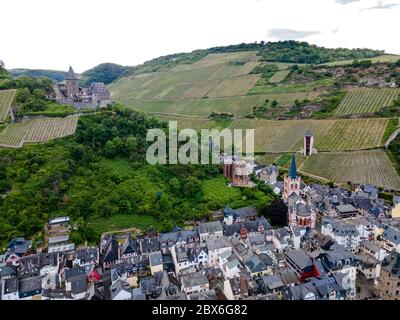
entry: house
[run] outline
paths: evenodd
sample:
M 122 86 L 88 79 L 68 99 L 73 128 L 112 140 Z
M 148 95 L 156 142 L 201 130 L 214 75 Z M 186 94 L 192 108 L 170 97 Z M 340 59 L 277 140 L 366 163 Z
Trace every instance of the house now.
M 204 292 L 209 290 L 209 282 L 207 276 L 202 272 L 195 272 L 197 273 L 188 274 L 181 277 L 181 290 L 186 293 L 187 297 L 194 293 Z
M 42 253 L 39 255 L 40 275 L 42 275 L 43 276 L 47 274 L 57 274 L 59 270 L 59 253 Z
M 341 274 L 343 283 L 342 282 L 342 286 L 347 292 L 347 298 L 351 299 L 355 298 L 356 290 L 356 284 L 357 272 L 359 264 L 359 258 L 353 253 L 345 250 L 345 248 L 341 246 L 336 246 L 330 250 L 323 253 L 319 255 L 317 259 L 321 261 L 324 268 L 331 274 Z M 317 276 L 319 273 L 317 270 Z
M 222 237 L 223 233 L 223 229 L 222 225 L 220 221 L 210 221 L 212 222 L 199 223 L 198 228 L 199 235 L 200 239 L 201 242 L 205 241 L 208 239 L 218 238 Z
M 29 250 L 31 249 L 31 241 L 28 241 L 23 238 L 15 238 L 10 241 L 10 242 L 7 247 L 7 249 L 4 256 L 4 260 L 7 265 L 12 265 L 17 266 L 19 265 L 19 261 L 21 257 L 27 255 Z
M 384 249 L 390 252 L 391 251 L 395 251 L 400 252 L 400 231 L 397 229 L 393 227 L 385 225 L 383 233 L 379 236 L 379 239 Z
M 102 261 L 103 269 L 105 270 L 109 269 L 112 265 L 117 263 L 119 260 L 119 248 L 118 243 L 115 237 L 116 236 L 110 235 L 112 236 L 107 236 L 103 239 L 102 240 L 100 246 L 100 252 L 102 255 Z
M 336 213 L 339 218 L 346 218 L 354 216 L 357 216 L 359 212 L 353 205 L 349 204 L 344 204 L 346 205 L 338 205 L 335 207 Z
M 400 218 L 400 196 L 396 195 L 394 195 L 393 198 L 393 205 L 390 209 L 390 214 L 392 218 L 396 219 Z
M 224 217 L 224 222 L 226 225 L 230 225 L 234 223 L 239 223 L 256 220 L 258 215 L 257 208 L 254 206 L 245 207 L 237 209 L 234 210 L 227 206 L 226 206 L 223 211 Z
M 313 262 L 309 256 L 301 249 L 295 250 L 288 250 L 285 254 L 286 260 L 286 264 L 289 269 L 295 272 L 296 275 L 301 282 L 304 282 L 307 278 L 315 276 L 315 272 Z
M 278 181 L 279 173 L 279 169 L 278 167 L 274 165 L 269 165 L 271 166 L 267 166 L 260 170 L 257 175 L 259 179 L 265 183 L 272 185 L 275 185 Z
M 19 300 L 35 300 L 37 299 L 41 300 L 42 288 L 42 282 L 43 276 L 37 276 L 35 277 L 23 279 L 19 281 L 19 288 L 18 292 L 19 296 Z
M 153 276 L 140 279 L 140 286 L 141 290 L 146 297 L 146 299 L 156 299 L 162 294 L 163 288 L 162 281 L 163 277 L 163 273 L 155 273 Z
M 240 235 L 242 239 L 246 239 L 249 236 L 258 234 L 262 234 L 272 229 L 272 228 L 268 221 L 263 217 L 255 219 L 257 220 L 248 221 L 240 223 L 226 224 L 223 225 L 223 232 L 226 237 L 230 237 L 236 234 Z
M 355 252 L 357 249 L 361 240 L 360 234 L 356 226 L 352 224 L 344 223 L 344 222 L 328 218 L 323 218 L 321 224 L 321 234 L 329 236 L 336 242 L 340 245 L 344 246 L 348 250 Z
M 177 227 L 171 232 L 162 234 L 159 235 L 160 248 L 164 255 L 170 251 L 171 247 L 178 244 L 183 246 L 187 245 L 191 246 L 199 243 L 200 239 L 199 234 L 197 228 L 192 230 L 183 230 Z
M 315 278 L 315 277 L 307 279 L 307 282 L 287 288 L 283 291 L 283 296 L 285 300 L 344 300 L 346 297 L 346 292 L 336 278 L 332 276 L 324 276 L 326 277 Z
M 130 284 L 125 281 L 121 279 L 118 279 L 112 283 L 110 288 L 111 294 L 111 300 L 132 300 L 132 293 L 129 285 Z
M 365 255 L 361 254 L 359 256 L 359 260 L 360 262 L 358 268 L 358 272 L 363 275 L 365 279 L 376 279 L 380 277 L 381 263 L 380 261 L 369 255 Z
M 160 244 L 157 235 L 151 235 L 146 237 L 138 239 L 139 246 L 141 254 L 147 256 L 151 253 L 153 252 L 160 251 Z
M 77 265 L 72 268 L 68 269 L 64 269 L 65 288 L 66 292 L 70 294 L 72 298 L 76 300 L 80 300 L 84 299 L 86 295 L 87 285 L 87 277 L 85 273 L 85 269 Z
M 247 270 L 253 279 L 264 275 L 269 275 L 273 273 L 272 269 L 274 265 L 274 262 L 271 257 L 270 258 L 267 254 L 263 254 L 257 255 L 254 254 L 244 259 L 244 264 Z
M 47 250 L 49 253 L 58 252 L 68 252 L 74 250 L 75 246 L 74 244 L 69 242 L 70 228 L 70 218 L 67 216 L 60 216 L 62 217 L 57 217 L 50 219 L 46 225 L 45 229 L 46 235 L 45 239 L 48 246 Z
M 380 276 L 375 283 L 375 288 L 377 295 L 381 298 L 385 300 L 398 300 L 400 296 L 400 285 L 399 287 L 400 279 L 400 253 L 396 252 L 391 252 L 391 254 L 384 259 L 382 263 Z
M 240 264 L 236 257 L 228 251 L 226 251 L 219 255 L 219 261 L 218 265 L 220 269 L 221 269 L 225 279 L 230 279 L 239 276 L 240 270 Z
M 252 172 L 252 168 L 250 164 L 243 160 L 241 160 L 237 157 L 225 157 L 223 160 L 223 173 L 226 178 L 229 179 L 233 186 L 251 186 L 251 182 L 250 175 Z
M 364 240 L 360 242 L 359 249 L 359 254 L 366 255 L 368 255 L 381 262 L 388 254 L 386 250 L 385 250 L 375 242 L 366 240 Z
M 151 274 L 154 275 L 154 273 L 163 271 L 163 259 L 161 251 L 157 251 L 149 254 L 150 268 Z
M 226 279 L 223 284 L 223 292 L 227 300 L 241 300 L 247 298 L 249 295 L 249 291 L 247 279 L 244 276 L 240 275 L 241 276 L 230 279 Z
M 74 264 L 78 264 L 79 266 L 83 266 L 87 264 L 98 264 L 99 262 L 99 249 L 96 247 L 86 247 L 88 248 L 79 249 L 75 251 L 75 255 Z
M 208 239 L 206 242 L 208 253 L 208 264 L 211 266 L 216 266 L 218 265 L 219 257 L 223 252 L 227 252 L 231 253 L 232 251 L 232 247 L 231 245 L 226 238 L 216 238 L 212 239 Z
M 4 266 L 0 266 L 0 280 L 4 280 L 18 276 L 17 275 L 17 269 L 15 266 L 11 265 L 7 266 L 8 265 L 2 265 Z
M 274 274 L 276 275 L 262 276 L 259 282 L 263 293 L 272 293 L 278 296 L 281 296 L 281 294 L 285 286 L 281 276 L 278 274 Z
M 296 273 L 292 270 L 286 270 L 282 272 L 281 271 L 280 275 L 285 286 L 286 287 L 294 286 L 295 285 L 300 283 L 299 279 L 297 278 Z
M 1 280 L 1 290 L 2 288 L 1 295 L 1 300 L 19 300 L 19 283 L 18 278 L 14 277 L 13 278 L 9 278 L 5 280 Z

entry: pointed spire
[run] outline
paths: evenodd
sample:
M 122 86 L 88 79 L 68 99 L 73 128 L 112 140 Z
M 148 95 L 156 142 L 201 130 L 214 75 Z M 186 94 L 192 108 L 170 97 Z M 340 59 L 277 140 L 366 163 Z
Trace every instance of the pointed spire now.
M 70 66 L 69 69 L 68 74 L 66 79 L 69 80 L 75 80 L 77 79 L 75 74 L 72 68 L 72 66 Z
M 297 177 L 297 173 L 296 162 L 295 155 L 294 152 L 292 156 L 291 163 L 289 173 L 289 177 L 292 179 L 296 179 Z

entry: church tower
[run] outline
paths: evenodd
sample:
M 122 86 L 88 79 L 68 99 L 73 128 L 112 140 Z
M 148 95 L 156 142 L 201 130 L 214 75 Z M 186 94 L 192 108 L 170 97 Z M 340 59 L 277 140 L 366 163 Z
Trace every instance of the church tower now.
M 79 81 L 74 72 L 71 66 L 70 66 L 66 80 L 66 87 L 67 95 L 67 99 L 73 101 L 77 100 L 79 93 Z
M 294 193 L 298 195 L 299 197 L 300 192 L 300 188 L 301 180 L 300 176 L 297 175 L 297 171 L 295 155 L 293 153 L 290 167 L 289 174 L 285 175 L 284 182 L 284 188 L 283 197 L 285 202 L 287 203 L 290 195 Z
M 313 149 L 314 137 L 312 131 L 309 129 L 308 129 L 304 137 L 304 155 L 307 156 L 308 156 L 312 155 L 313 151 Z

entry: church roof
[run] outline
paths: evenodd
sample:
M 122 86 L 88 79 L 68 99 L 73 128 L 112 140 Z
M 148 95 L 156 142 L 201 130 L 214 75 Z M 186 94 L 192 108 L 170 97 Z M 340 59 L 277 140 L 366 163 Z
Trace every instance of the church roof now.
M 77 80 L 77 78 L 72 68 L 72 66 L 70 66 L 69 69 L 68 74 L 66 79 L 69 80 Z
M 290 168 L 289 173 L 289 177 L 292 179 L 296 179 L 297 177 L 297 172 L 295 156 L 294 153 L 292 156 Z

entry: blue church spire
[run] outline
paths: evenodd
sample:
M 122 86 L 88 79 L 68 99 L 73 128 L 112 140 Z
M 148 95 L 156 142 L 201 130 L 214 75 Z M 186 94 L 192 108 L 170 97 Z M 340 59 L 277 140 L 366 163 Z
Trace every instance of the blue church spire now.
M 296 162 L 295 155 L 294 152 L 292 156 L 291 163 L 289 173 L 289 177 L 292 179 L 296 179 L 297 177 L 297 173 Z

